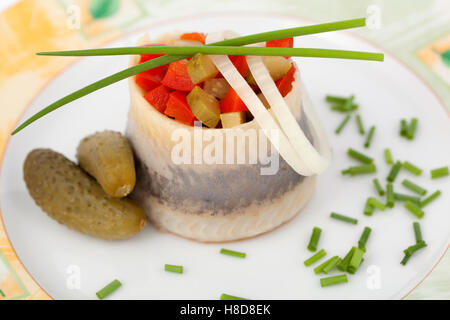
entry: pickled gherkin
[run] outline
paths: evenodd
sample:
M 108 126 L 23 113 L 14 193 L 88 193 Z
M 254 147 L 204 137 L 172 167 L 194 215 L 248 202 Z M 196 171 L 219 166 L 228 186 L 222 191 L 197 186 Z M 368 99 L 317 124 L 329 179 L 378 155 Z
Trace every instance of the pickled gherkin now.
M 128 142 L 119 132 L 109 131 L 103 131 L 89 136 L 83 139 L 78 146 L 77 156 L 80 166 L 87 172 L 97 180 L 107 194 L 113 197 L 126 197 L 135 187 L 136 177 L 133 154 L 130 146 Z
M 245 110 L 240 112 L 236 112 L 222 113 L 220 116 L 223 129 L 224 128 L 232 128 L 243 123 L 245 123 L 246 119 L 246 114 Z
M 52 218 L 71 229 L 99 238 L 114 240 L 128 238 L 138 233 L 146 225 L 146 217 L 142 209 L 130 200 L 113 198 L 108 196 L 97 182 L 74 163 L 59 153 L 48 149 L 36 149 L 29 153 L 24 164 L 24 177 L 29 193 L 36 203 Z
M 277 56 L 265 56 L 262 58 L 264 64 L 268 70 L 273 80 L 276 81 L 280 79 L 285 76 L 291 67 L 291 62 L 287 59 L 283 57 Z M 250 71 L 246 76 L 247 82 L 252 85 L 258 85 Z
M 207 55 L 200 54 L 196 54 L 192 59 L 188 61 L 186 65 L 188 73 L 191 79 L 192 83 L 197 84 L 206 80 L 216 77 L 219 71 L 215 65 Z
M 216 127 L 220 119 L 220 104 L 218 100 L 213 96 L 207 93 L 202 89 L 198 86 L 195 86 L 193 90 L 187 95 L 187 101 L 193 113 L 198 120 L 208 127 L 212 128 Z

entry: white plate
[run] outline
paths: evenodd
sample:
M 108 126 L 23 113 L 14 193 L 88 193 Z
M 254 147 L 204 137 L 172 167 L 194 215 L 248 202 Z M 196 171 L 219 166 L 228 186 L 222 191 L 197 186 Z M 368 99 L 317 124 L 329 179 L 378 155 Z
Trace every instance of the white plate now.
M 127 241 L 109 242 L 78 234 L 55 222 L 38 208 L 28 194 L 22 179 L 22 164 L 28 152 L 37 147 L 49 147 L 74 159 L 76 145 L 84 135 L 106 128 L 124 130 L 129 101 L 126 80 L 73 103 L 46 117 L 11 139 L 4 159 L 0 184 L 1 208 L 7 231 L 18 256 L 34 278 L 53 297 L 58 299 L 95 298 L 95 292 L 113 279 L 118 278 L 124 285 L 110 298 L 189 299 L 217 299 L 222 292 L 254 299 L 286 299 L 319 298 L 372 299 L 401 298 L 423 279 L 442 255 L 449 242 L 450 208 L 450 186 L 448 178 L 433 181 L 429 180 L 429 169 L 450 164 L 449 142 L 450 130 L 448 114 L 431 90 L 412 72 L 387 54 L 385 63 L 323 59 L 297 59 L 319 114 L 328 131 L 334 151 L 334 159 L 330 168 L 320 176 L 316 192 L 307 207 L 293 221 L 269 234 L 252 239 L 228 244 L 201 244 L 160 232 L 149 226 L 136 237 Z M 405 191 L 398 183 L 406 176 L 431 191 L 441 189 L 444 195 L 426 208 L 426 216 L 421 222 L 424 238 L 429 246 L 411 259 L 407 266 L 401 266 L 402 250 L 414 242 L 412 223 L 416 219 L 397 202 L 395 209 L 376 213 L 370 218 L 362 214 L 365 199 L 374 193 L 371 176 L 349 178 L 341 176 L 340 170 L 355 163 L 344 154 L 349 146 L 374 156 L 379 169 L 377 176 L 384 182 L 389 169 L 383 159 L 383 149 L 390 146 L 395 159 L 409 160 L 426 170 L 419 179 L 403 171 L 397 179 L 397 191 Z M 364 226 L 370 226 L 373 231 L 368 243 L 364 264 L 355 276 L 349 276 L 349 283 L 333 287 L 321 288 L 312 268 L 305 268 L 302 262 L 311 255 L 306 248 L 313 226 L 319 226 L 324 230 L 319 244 L 332 255 L 344 255 L 358 240 Z M 154 35 L 174 30 L 212 31 L 231 28 L 244 34 L 307 24 L 297 19 L 266 15 L 233 14 L 180 19 L 176 22 L 154 25 L 148 30 Z M 54 80 L 37 98 L 24 117 L 28 116 L 60 97 L 86 84 L 128 66 L 128 57 L 84 58 Z M 323 97 L 328 93 L 344 95 L 355 93 L 366 128 L 373 123 L 377 125 L 372 147 L 367 151 L 362 147 L 364 138 L 358 134 L 355 121 L 351 121 L 339 137 L 333 132 L 344 116 L 330 111 Z M 379 49 L 342 32 L 296 38 L 296 46 L 334 48 L 375 51 Z M 417 137 L 412 143 L 398 136 L 399 119 L 420 117 Z M 331 210 L 356 217 L 361 221 L 356 227 L 328 218 Z M 246 252 L 248 257 L 242 260 L 217 253 L 223 247 Z M 182 275 L 163 272 L 164 263 L 183 265 L 186 271 Z M 139 35 L 135 34 L 112 45 L 132 45 Z M 81 282 L 80 289 L 72 289 L 69 285 L 79 271 Z

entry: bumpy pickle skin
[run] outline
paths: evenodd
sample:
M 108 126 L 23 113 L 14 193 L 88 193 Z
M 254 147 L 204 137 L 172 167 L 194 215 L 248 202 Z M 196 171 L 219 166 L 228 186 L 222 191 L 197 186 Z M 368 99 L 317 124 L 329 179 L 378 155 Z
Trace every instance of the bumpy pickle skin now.
M 24 164 L 24 179 L 29 192 L 36 204 L 52 218 L 64 225 L 76 231 L 102 239 L 115 240 L 130 238 L 143 229 L 146 223 L 146 217 L 142 209 L 129 199 L 120 199 L 109 197 L 97 182 L 74 163 L 59 153 L 48 149 L 36 149 L 28 154 Z
M 136 175 L 132 150 L 127 140 L 119 132 L 109 131 L 103 131 L 89 136 L 83 139 L 80 143 L 77 150 L 77 156 L 79 164 L 83 169 L 96 179 L 106 193 L 113 197 L 119 198 L 127 196 L 134 188 L 136 181 Z

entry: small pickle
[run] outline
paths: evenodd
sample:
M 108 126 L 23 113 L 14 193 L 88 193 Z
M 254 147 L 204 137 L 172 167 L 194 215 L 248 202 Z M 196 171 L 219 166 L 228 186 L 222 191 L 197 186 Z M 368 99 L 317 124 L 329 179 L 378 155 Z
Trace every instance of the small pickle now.
M 207 93 L 202 89 L 198 86 L 195 86 L 193 90 L 187 95 L 187 101 L 195 117 L 205 125 L 210 128 L 215 128 L 220 120 L 220 104 L 218 100 L 211 95 Z
M 215 78 L 219 72 L 219 71 L 215 65 L 208 56 L 201 54 L 196 54 L 192 59 L 188 61 L 186 65 L 188 73 L 193 83 L 197 84 L 204 81 L 208 79 Z
M 230 88 L 230 86 L 226 79 L 222 78 L 215 78 L 213 79 L 209 79 L 204 82 L 204 84 L 203 89 L 208 93 L 219 99 L 221 99 L 225 98 L 225 97 L 228 92 Z
M 245 123 L 246 119 L 246 114 L 245 110 L 240 112 L 234 112 L 224 113 L 220 114 L 221 123 L 223 128 L 232 128 L 243 123 Z
M 24 164 L 24 177 L 29 193 L 36 203 L 52 218 L 64 225 L 79 232 L 99 238 L 112 240 L 129 238 L 142 230 L 146 223 L 146 217 L 142 209 L 130 200 L 113 198 L 109 197 L 97 182 L 74 163 L 61 154 L 49 149 L 36 149 L 29 153 Z
M 287 59 L 283 57 L 275 56 L 264 56 L 263 59 L 264 64 L 268 70 L 273 80 L 276 81 L 280 79 L 285 76 L 291 67 L 291 62 Z M 247 72 L 246 79 L 249 84 L 253 85 L 257 85 L 257 84 L 251 72 Z
M 134 188 L 136 180 L 134 161 L 132 150 L 128 142 L 119 132 L 109 131 L 103 131 L 89 136 L 83 139 L 80 143 L 77 150 L 77 156 L 80 166 L 87 172 L 96 179 L 108 195 L 119 198 L 127 196 Z

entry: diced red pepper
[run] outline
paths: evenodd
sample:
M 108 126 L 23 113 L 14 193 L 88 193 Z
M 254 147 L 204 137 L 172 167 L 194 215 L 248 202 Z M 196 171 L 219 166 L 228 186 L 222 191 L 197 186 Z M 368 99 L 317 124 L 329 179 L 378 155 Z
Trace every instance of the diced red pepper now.
M 282 96 L 285 97 L 292 89 L 292 83 L 295 79 L 294 80 L 294 75 L 296 70 L 294 65 L 292 63 L 292 66 L 284 77 L 276 81 L 276 85 Z
M 147 92 L 154 89 L 160 85 L 166 73 L 168 67 L 166 65 L 148 70 L 136 75 L 136 84 L 140 87 Z M 142 56 L 141 54 L 140 63 L 143 63 L 162 56 L 162 54 L 147 54 Z M 149 44 L 148 46 L 161 46 L 164 44 Z
M 179 91 L 173 91 L 169 96 L 169 98 L 166 104 L 166 108 L 164 113 L 168 116 L 173 118 L 178 121 L 188 125 L 193 126 L 196 119 L 189 106 L 186 98 L 187 94 L 183 92 Z
M 243 77 L 245 77 L 248 72 L 249 68 L 247 63 L 246 56 L 239 55 L 239 56 L 234 55 L 230 55 L 229 57 L 231 61 L 236 68 Z
M 233 88 L 230 88 L 226 96 L 220 102 L 220 107 L 221 113 L 237 112 L 244 111 L 248 111 L 248 108 L 238 95 Z
M 278 47 L 289 48 L 293 48 L 293 37 L 288 38 L 274 40 L 271 40 L 266 42 L 266 47 Z
M 166 109 L 166 105 L 169 98 L 170 92 L 170 90 L 166 87 L 163 85 L 161 85 L 145 94 L 144 97 L 152 106 L 160 112 L 163 113 Z
M 160 67 L 152 69 L 151 69 L 147 71 L 140 73 L 136 75 L 136 84 L 140 87 L 145 91 L 147 92 L 151 90 L 152 90 L 160 85 L 164 77 L 166 72 L 164 69 L 160 69 Z
M 292 37 L 290 38 L 286 38 L 282 39 L 272 40 L 266 42 L 266 47 L 278 47 L 289 48 L 293 48 L 293 39 Z M 289 58 L 291 57 L 285 56 L 285 58 Z
M 153 59 L 163 56 L 165 54 L 142 54 L 140 60 L 139 64 L 140 63 L 146 62 Z M 147 44 L 143 46 L 167 46 L 164 44 Z
M 179 60 L 181 61 L 176 61 L 169 64 L 169 68 L 162 81 L 162 84 L 166 86 L 175 90 L 179 90 L 188 92 L 192 90 L 194 86 L 188 73 L 186 66 L 186 60 Z
M 206 34 L 202 33 L 194 32 L 190 33 L 186 33 L 182 34 L 180 38 L 181 40 L 196 41 L 200 42 L 204 44 L 205 44 L 206 38 Z

